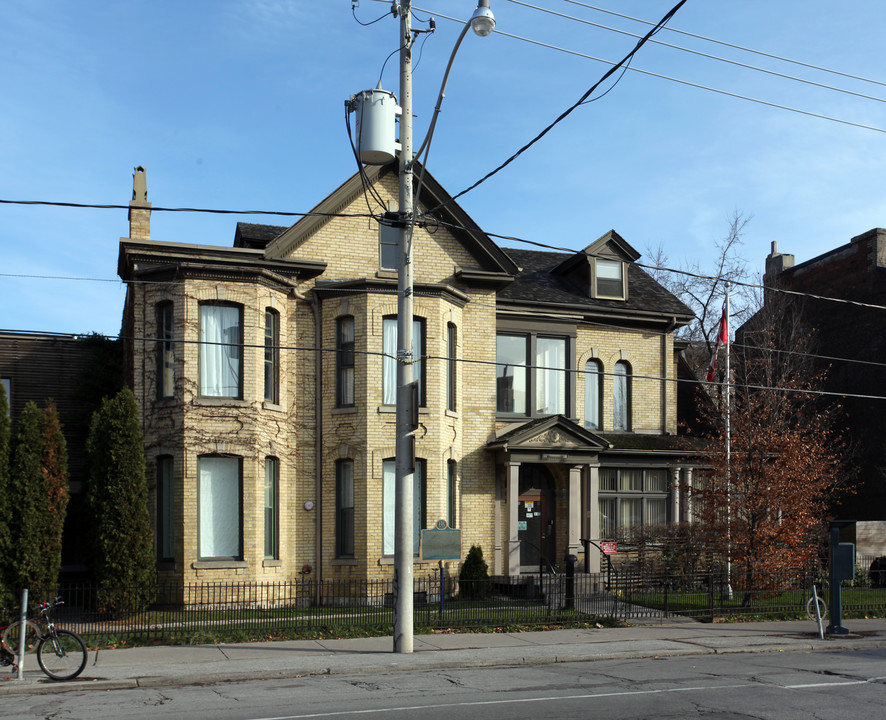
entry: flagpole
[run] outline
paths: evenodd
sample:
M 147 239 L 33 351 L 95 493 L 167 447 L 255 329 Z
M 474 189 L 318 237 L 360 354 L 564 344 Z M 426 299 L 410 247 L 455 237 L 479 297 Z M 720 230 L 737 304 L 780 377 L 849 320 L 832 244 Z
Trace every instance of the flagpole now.
M 725 371 L 725 419 L 726 441 L 726 484 L 727 506 L 727 566 L 726 570 L 727 580 L 727 597 L 731 600 L 733 595 L 731 581 L 731 518 L 732 514 L 731 499 L 731 394 L 730 371 L 730 344 L 728 335 L 730 311 L 730 297 L 731 283 L 725 282 L 725 297 L 724 314 L 726 354 Z

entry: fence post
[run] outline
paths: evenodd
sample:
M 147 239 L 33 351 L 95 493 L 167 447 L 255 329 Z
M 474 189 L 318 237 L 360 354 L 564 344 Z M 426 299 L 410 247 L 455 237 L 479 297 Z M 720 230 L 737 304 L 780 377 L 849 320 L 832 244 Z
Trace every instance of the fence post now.
M 709 569 L 708 574 L 709 607 L 711 619 L 713 622 L 714 614 L 714 574 L 712 569 Z
M 28 599 L 29 589 L 23 588 L 21 595 L 21 603 L 19 623 L 19 641 L 17 671 L 17 679 L 22 680 L 23 676 L 27 629 L 27 615 Z

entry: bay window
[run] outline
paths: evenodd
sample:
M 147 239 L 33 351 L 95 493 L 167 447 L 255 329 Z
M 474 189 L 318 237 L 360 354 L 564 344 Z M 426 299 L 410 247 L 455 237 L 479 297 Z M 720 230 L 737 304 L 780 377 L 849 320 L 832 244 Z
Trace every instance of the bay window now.
M 242 459 L 237 457 L 203 456 L 198 459 L 198 479 L 199 559 L 242 559 Z
M 397 372 L 398 328 L 396 315 L 383 318 L 383 405 L 396 405 L 397 385 Z M 412 359 L 413 365 L 413 380 L 418 381 L 418 387 L 419 405 L 426 406 L 425 381 L 425 364 L 422 358 L 425 354 L 425 322 L 423 318 L 414 318 L 413 325 Z
M 200 396 L 238 398 L 242 397 L 242 309 L 238 306 L 211 304 L 201 304 L 200 309 Z
M 630 536 L 633 529 L 641 525 L 660 525 L 667 522 L 669 489 L 668 472 L 665 468 L 646 469 L 640 468 L 599 468 L 599 507 L 600 531 L 602 539 L 613 539 L 619 536 L 626 537 Z
M 393 556 L 395 549 L 395 497 L 396 475 L 395 458 L 383 460 L 383 511 L 382 536 L 383 554 L 387 556 Z M 421 459 L 416 459 L 413 477 L 413 551 L 416 556 L 419 552 L 420 532 L 426 525 L 426 504 L 425 461 Z

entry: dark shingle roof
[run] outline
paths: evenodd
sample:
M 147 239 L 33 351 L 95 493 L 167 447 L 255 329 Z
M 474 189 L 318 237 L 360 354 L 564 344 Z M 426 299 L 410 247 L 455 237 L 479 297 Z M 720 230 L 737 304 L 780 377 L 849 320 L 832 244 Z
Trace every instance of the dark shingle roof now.
M 589 309 L 595 308 L 613 311 L 633 310 L 692 318 L 693 313 L 687 306 L 634 263 L 628 263 L 628 297 L 627 301 L 595 299 L 588 297 L 588 291 L 563 275 L 551 272 L 556 267 L 572 256 L 567 253 L 509 248 L 505 250 L 521 269 L 513 283 L 499 292 L 499 300 L 509 301 L 579 306 Z
M 263 249 L 275 238 L 284 231 L 288 229 L 288 226 L 278 226 L 239 222 L 238 221 L 235 233 L 234 247 L 248 248 L 253 249 Z

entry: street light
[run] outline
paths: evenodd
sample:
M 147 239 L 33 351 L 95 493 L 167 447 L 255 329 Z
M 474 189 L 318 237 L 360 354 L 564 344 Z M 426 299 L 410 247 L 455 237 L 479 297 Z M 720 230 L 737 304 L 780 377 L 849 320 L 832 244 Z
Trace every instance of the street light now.
M 413 425 L 419 418 L 412 418 L 413 394 L 416 390 L 413 384 L 413 290 L 412 235 L 414 222 L 412 108 L 412 68 L 411 57 L 413 38 L 411 23 L 411 0 L 402 0 L 399 5 L 401 42 L 400 59 L 400 103 L 401 107 L 399 175 L 398 308 L 396 443 L 394 606 L 394 653 L 413 653 L 413 564 L 414 560 L 413 535 L 413 458 Z M 465 25 L 453 51 L 444 78 L 433 119 L 419 153 L 428 145 L 433 132 L 452 62 L 469 26 L 480 37 L 488 36 L 494 29 L 495 21 L 487 0 L 480 0 L 471 18 Z

